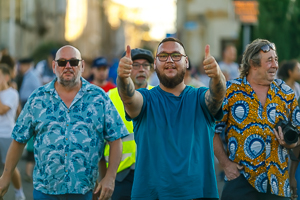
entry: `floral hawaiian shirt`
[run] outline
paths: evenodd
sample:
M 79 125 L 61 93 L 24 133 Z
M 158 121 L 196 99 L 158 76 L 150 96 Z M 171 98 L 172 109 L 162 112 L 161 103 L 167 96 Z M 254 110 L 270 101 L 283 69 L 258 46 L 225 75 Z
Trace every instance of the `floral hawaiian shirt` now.
M 227 82 L 227 92 L 223 104 L 224 115 L 223 119 L 216 124 L 216 133 L 221 133 L 225 130 L 225 136 L 228 148 L 229 159 L 244 166 L 244 170 L 241 172 L 252 186 L 258 191 L 263 193 L 267 193 L 267 184 L 271 184 L 271 192 L 279 196 L 290 197 L 290 192 L 288 170 L 288 150 L 280 145 L 276 139 L 273 129 L 278 121 L 282 119 L 289 121 L 299 129 L 300 127 L 300 111 L 292 89 L 279 79 L 275 79 L 271 84 L 267 94 L 266 104 L 262 106 L 257 96 L 247 80 L 245 76 L 244 78 L 235 79 Z
M 12 134 L 13 139 L 21 143 L 25 143 L 32 137 L 34 137 L 34 155 L 36 163 L 34 168 L 33 179 L 34 189 L 47 194 L 84 194 L 92 190 L 98 176 L 98 163 L 101 157 L 104 146 L 104 140 L 109 141 L 113 141 L 128 135 L 128 132 L 123 122 L 108 96 L 103 90 L 81 78 L 82 84 L 81 88 L 75 97 L 69 108 L 64 103 L 59 96 L 54 87 L 55 79 L 48 84 L 39 88 L 32 93 L 24 107 L 17 121 Z

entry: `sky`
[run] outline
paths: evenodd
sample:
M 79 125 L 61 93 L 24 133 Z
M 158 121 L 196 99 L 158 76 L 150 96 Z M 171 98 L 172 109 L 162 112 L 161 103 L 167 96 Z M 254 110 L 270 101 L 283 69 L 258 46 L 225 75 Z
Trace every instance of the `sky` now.
M 175 33 L 176 29 L 176 0 L 153 0 L 149 1 L 139 0 L 112 0 L 115 2 L 131 8 L 140 8 L 141 10 L 141 16 L 142 20 L 148 23 L 151 29 L 150 32 L 150 36 L 155 39 L 160 40 L 166 37 L 166 33 Z

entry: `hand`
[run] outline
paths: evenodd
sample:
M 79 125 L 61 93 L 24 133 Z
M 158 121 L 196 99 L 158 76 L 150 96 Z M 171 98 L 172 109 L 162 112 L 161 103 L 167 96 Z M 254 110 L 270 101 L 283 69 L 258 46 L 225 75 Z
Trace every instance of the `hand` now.
M 230 181 L 234 179 L 235 179 L 240 176 L 240 171 L 238 171 L 243 169 L 243 166 L 240 165 L 234 162 L 230 161 L 229 160 L 227 164 L 224 168 L 224 171 L 226 176 L 229 182 Z
M 278 133 L 274 127 L 273 129 L 274 133 L 280 145 L 286 148 L 290 149 L 295 148 L 298 144 L 299 138 L 298 141 L 295 143 L 291 144 L 287 144 L 284 139 L 284 135 L 283 134 L 282 129 L 279 125 L 278 128 Z
M 1 176 L 0 179 L 0 198 L 2 198 L 6 193 L 9 187 L 10 181 L 10 179 L 6 179 L 2 177 L 4 176 Z
M 100 192 L 101 189 L 100 198 L 99 196 L 98 200 L 108 200 L 112 195 L 114 190 L 115 184 L 115 179 L 108 176 L 105 176 L 100 182 L 95 190 L 94 189 L 94 194 L 96 194 Z
M 205 50 L 205 60 L 203 62 L 205 72 L 210 78 L 214 78 L 220 76 L 222 73 L 219 66 L 214 57 L 210 55 L 210 46 L 208 45 L 206 45 Z
M 126 51 L 126 55 L 122 58 L 120 60 L 117 72 L 118 72 L 118 76 L 122 79 L 130 77 L 132 68 L 132 64 L 133 62 L 131 58 L 131 50 L 129 45 L 128 44 Z
M 289 179 L 290 183 L 291 195 L 291 199 L 293 200 L 297 200 L 298 195 L 297 194 L 297 182 L 295 178 L 295 176 L 290 176 L 290 181 Z

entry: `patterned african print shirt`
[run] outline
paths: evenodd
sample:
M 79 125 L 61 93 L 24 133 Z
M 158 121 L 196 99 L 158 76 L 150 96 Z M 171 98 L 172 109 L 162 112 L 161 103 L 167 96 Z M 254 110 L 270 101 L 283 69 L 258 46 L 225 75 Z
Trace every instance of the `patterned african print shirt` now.
M 275 79 L 271 84 L 267 94 L 266 104 L 262 106 L 257 96 L 247 80 L 246 77 L 242 78 L 227 81 L 227 90 L 223 105 L 224 115 L 223 119 L 216 124 L 216 133 L 222 133 L 224 130 L 228 149 L 229 159 L 245 167 L 241 172 L 252 186 L 258 191 L 263 193 L 267 193 L 267 184 L 271 184 L 271 191 L 274 195 L 289 197 L 290 193 L 288 170 L 288 150 L 280 145 L 276 139 L 273 129 L 280 118 L 293 122 L 291 123 L 300 129 L 300 111 L 292 89 L 279 79 Z
M 33 176 L 34 189 L 46 194 L 84 194 L 93 189 L 96 180 L 98 176 L 98 161 L 100 160 L 104 146 L 104 139 L 107 141 L 113 141 L 128 135 L 128 132 L 121 118 L 109 98 L 102 89 L 89 83 L 85 80 L 81 78 L 82 84 L 81 88 L 75 97 L 69 108 L 64 103 L 59 96 L 54 87 L 55 79 L 48 84 L 39 88 L 32 93 L 24 107 L 17 121 L 12 134 L 13 139 L 21 143 L 25 143 L 32 137 L 34 137 L 34 156 L 36 161 Z

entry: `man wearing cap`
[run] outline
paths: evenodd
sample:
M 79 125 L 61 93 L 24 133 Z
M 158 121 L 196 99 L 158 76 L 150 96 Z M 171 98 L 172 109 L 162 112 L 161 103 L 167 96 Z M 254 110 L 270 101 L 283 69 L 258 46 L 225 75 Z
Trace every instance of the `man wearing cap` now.
M 107 92 L 111 89 L 115 88 L 117 86 L 112 83 L 108 81 L 107 81 L 109 70 L 109 66 L 107 61 L 106 58 L 102 57 L 99 57 L 93 60 L 92 69 L 93 79 L 91 82 L 91 83 L 100 87 L 106 92 Z
M 122 159 L 118 169 L 116 179 L 114 192 L 111 198 L 113 200 L 122 200 L 131 199 L 131 193 L 134 175 L 136 151 L 136 145 L 134 140 L 133 127 L 132 122 L 125 119 L 125 114 L 123 102 L 121 101 L 117 87 L 108 91 L 109 96 L 124 122 L 127 129 L 130 134 L 126 137 L 122 139 L 123 146 Z M 131 49 L 132 60 L 133 62 L 132 67 L 131 78 L 133 81 L 136 90 L 137 89 L 144 88 L 151 89 L 154 87 L 149 85 L 147 81 L 150 73 L 150 68 L 154 61 L 154 58 L 150 50 L 143 49 L 139 48 Z M 107 144 L 104 151 L 105 161 L 101 159 L 102 165 L 106 161 L 108 167 L 109 150 L 109 146 Z M 123 57 L 126 53 L 124 51 Z

